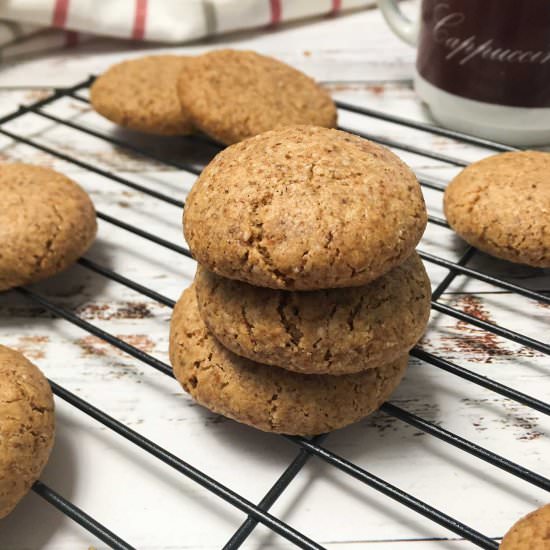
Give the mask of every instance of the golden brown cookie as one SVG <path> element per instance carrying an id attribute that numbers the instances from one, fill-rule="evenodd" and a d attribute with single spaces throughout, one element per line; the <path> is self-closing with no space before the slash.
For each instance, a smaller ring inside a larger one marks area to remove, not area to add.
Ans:
<path id="1" fill-rule="evenodd" d="M 251 51 L 216 50 L 194 58 L 182 69 L 178 87 L 180 100 L 196 127 L 222 143 L 231 144 L 269 130 L 285 126 L 304 124 L 331 127 L 336 125 L 336 108 L 329 94 L 320 87 L 314 80 L 297 70 L 277 60 Z"/>
<path id="2" fill-rule="evenodd" d="M 376 410 L 391 394 L 403 376 L 407 363 L 407 356 L 402 357 L 384 366 L 359 373 L 339 376 L 299 374 L 275 367 L 259 364 L 238 356 L 223 347 L 208 330 L 199 313 L 195 290 L 193 286 L 183 293 L 175 308 L 171 324 L 170 345 L 170 357 L 176 377 L 196 401 L 215 412 L 265 431 L 290 434 L 309 435 L 327 432 L 355 422 Z"/>
<path id="3" fill-rule="evenodd" d="M 267 289 L 220 277 L 199 266 L 195 280 L 197 297 L 202 318 L 215 337 L 232 352 L 258 362 L 281 367 L 306 374 L 326 374 L 339 375 L 382 366 L 408 353 L 424 332 L 430 313 L 430 282 L 419 256 L 415 252 L 405 262 L 371 283 L 358 287 L 300 292 Z"/>
<path id="4" fill-rule="evenodd" d="M 548 504 L 517 521 L 507 533 L 499 546 L 500 550 L 550 550 L 550 504 Z"/>
<path id="5" fill-rule="evenodd" d="M 97 78 L 91 88 L 91 102 L 94 109 L 103 116 L 119 125 L 138 131 L 162 135 L 183 135 L 191 133 L 193 128 L 186 110 L 182 108 L 177 91 L 177 83 L 180 72 L 189 61 L 187 57 L 167 55 L 161 56 L 150 56 L 121 62 L 108 69 L 104 74 Z"/>
<path id="6" fill-rule="evenodd" d="M 52 393 L 49 384 L 38 368 L 17 352 L 0 344 L 0 519 L 10 513 L 39 477 L 48 460 L 54 439 L 54 405 Z"/>
<path id="7" fill-rule="evenodd" d="M 229 147 L 217 155 L 200 176 L 189 195 L 184 214 L 185 237 L 196 259 L 210 270 L 222 276 L 247 282 L 253 285 L 291 290 L 308 290 L 365 285 L 400 264 L 412 253 L 426 226 L 426 211 L 420 187 L 413 173 L 398 157 L 385 148 L 345 132 L 317 127 L 299 126 L 264 133 Z"/>
<path id="8" fill-rule="evenodd" d="M 97 227 L 94 207 L 88 195 L 74 182 L 65 176 L 50 169 L 20 163 L 0 165 L 0 241 L 2 245 L 0 256 L 0 291 L 46 278 L 67 268 L 87 250 L 95 238 Z"/>
<path id="9" fill-rule="evenodd" d="M 451 227 L 468 243 L 493 256 L 514 262 L 539 267 L 550 267 L 550 153 L 531 151 L 498 154 L 474 163 L 463 170 L 447 187 L 444 201 L 445 213 Z"/>

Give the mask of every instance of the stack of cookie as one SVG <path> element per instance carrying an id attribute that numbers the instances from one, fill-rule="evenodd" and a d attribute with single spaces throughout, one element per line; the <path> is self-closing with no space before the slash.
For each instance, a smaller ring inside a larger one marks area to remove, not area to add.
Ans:
<path id="1" fill-rule="evenodd" d="M 170 354 L 176 377 L 197 401 L 216 412 L 266 431 L 305 435 L 323 433 L 359 420 L 379 407 L 399 383 L 406 369 L 408 352 L 423 333 L 429 316 L 430 284 L 422 264 L 414 249 L 426 226 L 426 212 L 419 185 L 410 169 L 387 149 L 342 131 L 308 126 L 296 126 L 264 133 L 223 150 L 206 168 L 189 194 L 184 217 L 185 237 L 199 265 L 193 286 L 185 291 L 175 309 L 171 327 Z"/>

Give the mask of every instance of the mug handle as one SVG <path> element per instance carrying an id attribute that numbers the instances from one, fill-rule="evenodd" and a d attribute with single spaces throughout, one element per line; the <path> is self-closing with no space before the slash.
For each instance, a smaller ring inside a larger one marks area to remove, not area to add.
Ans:
<path id="1" fill-rule="evenodd" d="M 417 45 L 419 27 L 418 20 L 412 21 L 407 17 L 403 13 L 398 6 L 397 0 L 378 0 L 378 5 L 386 21 L 395 34 L 404 41 L 413 46 Z"/>

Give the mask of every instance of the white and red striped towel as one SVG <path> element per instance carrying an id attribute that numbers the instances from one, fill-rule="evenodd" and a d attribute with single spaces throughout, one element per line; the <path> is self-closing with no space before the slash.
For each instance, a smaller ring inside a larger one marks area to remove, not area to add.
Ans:
<path id="1" fill-rule="evenodd" d="M 342 10 L 373 6 L 376 0 L 1 0 L 0 5 L 0 52 L 4 58 L 67 45 L 74 45 L 94 35 L 99 35 L 127 39 L 169 43 L 181 43 L 207 36 L 243 29 L 276 25 L 282 22 L 327 14 L 336 14 Z"/>

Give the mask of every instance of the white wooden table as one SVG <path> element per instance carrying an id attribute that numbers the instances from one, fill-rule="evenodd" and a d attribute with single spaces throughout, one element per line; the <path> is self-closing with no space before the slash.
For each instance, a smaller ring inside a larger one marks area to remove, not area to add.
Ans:
<path id="1" fill-rule="evenodd" d="M 0 294 L 0 342 L 21 350 L 52 379 L 256 503 L 260 500 L 298 451 L 291 443 L 218 417 L 195 405 L 174 381 L 64 321 L 53 318 L 16 293 Z M 220 549 L 246 516 L 58 399 L 56 447 L 42 480 L 140 550 Z M 519 516 L 550 500 L 545 492 L 379 412 L 367 420 L 328 436 L 326 447 L 489 536 L 500 537 Z M 190 54 L 214 47 L 250 48 L 276 56 L 324 82 L 336 98 L 420 120 L 427 118 L 410 85 L 415 52 L 392 36 L 374 10 L 279 29 L 231 36 L 175 50 Z M 313 458 L 271 509 L 275 515 L 331 550 L 354 548 L 430 550 L 476 548 L 472 544 Z M 390 401 L 541 474 L 550 476 L 550 420 L 545 416 L 417 360 L 412 360 L 408 375 Z M 43 295 L 165 362 L 167 358 L 170 309 L 76 265 L 64 274 L 34 287 Z M 433 313 L 424 348 L 545 401 L 550 399 L 550 364 L 548 357 L 444 315 Z M 142 55 L 143 50 L 99 40 L 72 52 L 58 52 L 3 67 L 0 73 L 0 116 L 47 94 L 52 87 L 71 85 L 123 58 Z M 31 114 L 5 127 L 156 190 L 184 200 L 195 178 Z M 79 181 L 91 194 L 97 208 L 182 245 L 181 210 L 0 135 L 1 158 L 53 166 Z M 194 262 L 101 221 L 98 240 L 86 256 L 175 300 L 194 274 Z M 108 548 L 31 492 L 11 516 L 0 523 L 1 550 L 80 550 Z M 550 308 L 487 285 L 458 277 L 441 301 L 547 342 Z M 48 112 L 137 143 L 174 159 L 207 160 L 212 150 L 191 147 L 185 139 L 159 139 L 119 132 L 77 100 L 58 101 Z M 406 141 L 470 161 L 481 158 L 489 152 L 372 119 L 341 113 L 340 124 Z M 549 274 L 480 256 L 473 265 L 538 290 L 550 290 Z M 455 260 L 466 246 L 448 230 L 431 224 L 419 248 Z M 398 152 L 419 173 L 447 181 L 458 169 L 417 155 Z M 292 545 L 260 525 L 243 548 L 286 549 Z M 441 193 L 427 190 L 426 197 L 431 214 L 441 216 Z M 446 275 L 446 270 L 429 266 L 434 287 Z"/>

